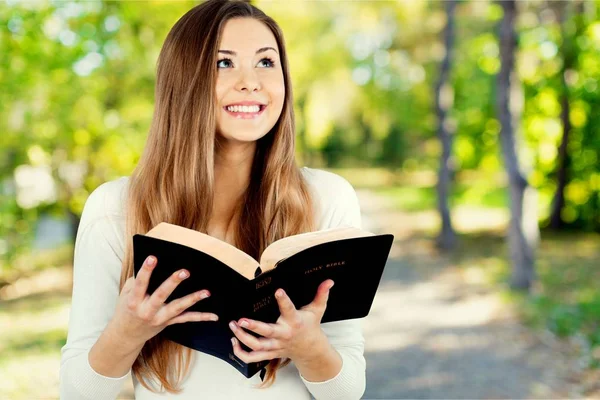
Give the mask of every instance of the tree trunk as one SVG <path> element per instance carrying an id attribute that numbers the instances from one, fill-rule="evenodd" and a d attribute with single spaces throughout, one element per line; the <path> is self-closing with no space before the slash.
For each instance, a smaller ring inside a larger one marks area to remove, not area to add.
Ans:
<path id="1" fill-rule="evenodd" d="M 371 164 L 373 160 L 375 155 L 373 150 L 373 138 L 372 129 L 369 124 L 365 123 L 363 116 L 359 116 L 358 121 L 361 128 L 362 134 L 362 144 L 360 149 L 362 153 L 361 155 L 366 163 Z"/>
<path id="2" fill-rule="evenodd" d="M 445 41 L 445 55 L 441 65 L 439 78 L 435 87 L 435 100 L 436 112 L 438 120 L 438 136 L 442 145 L 442 151 L 438 174 L 437 191 L 438 209 L 442 223 L 441 231 L 437 238 L 437 246 L 442 249 L 447 250 L 453 248 L 456 242 L 456 235 L 452 225 L 449 204 L 450 188 L 453 172 L 453 168 L 451 164 L 451 154 L 453 138 L 453 131 L 447 118 L 447 111 L 451 107 L 453 94 L 451 88 L 449 80 L 449 73 L 451 64 L 454 38 L 454 25 L 456 0 L 449 0 L 446 4 L 446 8 L 447 22 L 443 34 Z"/>
<path id="3" fill-rule="evenodd" d="M 562 41 L 561 51 L 563 58 L 563 65 L 560 73 L 562 90 L 561 99 L 561 118 L 563 126 L 563 133 L 561 142 L 558 151 L 557 169 L 556 171 L 557 187 L 552 201 L 550 219 L 550 226 L 552 229 L 559 230 L 565 225 L 561 215 L 562 210 L 565 204 L 564 190 L 569 180 L 568 171 L 570 163 L 570 158 L 568 152 L 568 143 L 571 129 L 571 125 L 569 117 L 570 112 L 569 89 L 566 78 L 566 74 L 575 67 L 576 54 L 572 36 L 570 36 L 565 28 L 565 24 L 568 19 L 568 1 L 563 1 L 559 10 Z M 584 4 L 581 0 L 579 9 Z M 578 28 L 575 37 L 579 32 Z"/>
<path id="4" fill-rule="evenodd" d="M 515 133 L 513 127 L 512 114 L 509 102 L 509 97 L 514 84 L 514 61 L 517 39 L 514 25 L 516 13 L 516 5 L 515 0 L 498 1 L 504 12 L 499 28 L 501 68 L 497 78 L 497 111 L 501 126 L 500 138 L 504 163 L 508 174 L 510 189 L 510 207 L 511 215 L 508 239 L 512 265 L 511 288 L 529 290 L 535 278 L 534 261 L 534 250 L 539 234 L 535 209 L 534 192 L 521 172 L 516 147 Z"/>

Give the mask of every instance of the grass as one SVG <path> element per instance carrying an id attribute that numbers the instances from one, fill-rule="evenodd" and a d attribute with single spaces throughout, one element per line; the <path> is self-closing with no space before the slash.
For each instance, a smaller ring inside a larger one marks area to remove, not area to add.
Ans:
<path id="1" fill-rule="evenodd" d="M 0 289 L 21 279 L 30 276 L 34 276 L 40 272 L 56 266 L 62 266 L 70 262 L 73 254 L 73 243 L 66 243 L 53 249 L 49 249 L 32 251 L 24 251 L 15 257 L 10 266 L 0 261 Z"/>
<path id="2" fill-rule="evenodd" d="M 533 326 L 547 329 L 560 337 L 578 337 L 587 349 L 585 356 L 585 363 L 594 368 L 600 367 L 600 293 L 599 289 L 600 275 L 600 237 L 596 234 L 571 234 L 547 233 L 540 248 L 537 265 L 539 281 L 535 292 L 529 296 L 514 296 L 522 306 L 522 317 Z"/>
<path id="3" fill-rule="evenodd" d="M 396 208 L 406 211 L 423 211 L 436 208 L 437 199 L 436 188 L 432 186 L 400 186 L 395 186 L 383 187 L 375 189 L 374 192 L 393 199 L 393 203 Z M 506 207 L 506 189 L 501 187 L 488 187 L 490 188 L 473 187 L 466 184 L 458 184 L 453 187 L 453 197 L 450 204 L 460 204 L 464 206 L 474 206 L 490 208 L 502 208 Z"/>
<path id="4" fill-rule="evenodd" d="M 434 171 L 395 172 L 381 168 L 361 169 L 344 168 L 346 169 L 330 169 L 330 171 L 340 175 L 350 181 L 353 186 L 358 189 L 368 189 L 390 198 L 398 209 L 405 211 L 423 211 L 436 208 L 437 197 L 436 190 L 437 177 Z M 456 181 L 451 187 L 451 205 L 457 205 L 493 208 L 507 208 L 508 201 L 505 180 L 503 175 L 488 175 L 469 172 L 464 172 L 456 176 Z"/>
<path id="5" fill-rule="evenodd" d="M 0 326 L 7 328 L 0 330 L 0 399 L 58 399 L 60 349 L 66 343 L 70 296 L 71 269 L 69 257 L 63 257 L 61 263 L 60 254 L 65 254 L 63 249 L 58 249 L 56 254 L 48 259 L 54 262 L 44 270 L 40 270 L 36 273 L 29 271 L 19 280 L 0 289 Z"/>
<path id="6" fill-rule="evenodd" d="M 536 255 L 536 266 L 537 280 L 530 294 L 510 291 L 507 286 L 510 274 L 510 267 L 505 239 L 500 235 L 489 233 L 460 235 L 460 248 L 450 256 L 453 264 L 465 269 L 476 268 L 484 272 L 488 283 L 503 288 L 505 298 L 515 305 L 523 321 L 535 330 L 547 330 L 561 338 L 577 337 L 587 349 L 583 360 L 591 367 L 600 367 L 600 293 L 597 286 L 600 281 L 600 238 L 598 234 L 571 233 L 567 234 L 548 231 L 542 231 L 542 239 Z"/>
<path id="7" fill-rule="evenodd" d="M 69 303 L 68 296 L 62 296 L 55 294 L 51 305 L 39 304 L 37 308 L 33 303 L 21 303 L 30 305 L 30 309 L 3 307 L 0 311 L 0 325 L 8 328 L 0 332 L 0 391 L 0 397 L 8 399 L 35 399 L 58 398 L 58 382 L 60 351 L 66 340 Z M 38 309 L 41 305 L 43 310 Z"/>

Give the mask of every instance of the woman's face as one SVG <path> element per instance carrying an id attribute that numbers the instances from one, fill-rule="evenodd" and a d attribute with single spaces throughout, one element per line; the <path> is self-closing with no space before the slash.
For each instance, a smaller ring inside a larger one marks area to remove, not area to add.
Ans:
<path id="1" fill-rule="evenodd" d="M 218 58 L 215 62 L 218 69 L 216 87 L 217 102 L 219 109 L 217 119 L 217 131 L 224 139 L 243 142 L 256 141 L 270 131 L 277 121 L 282 111 L 285 94 L 284 79 L 276 40 L 269 28 L 262 23 L 252 18 L 235 18 L 226 22 L 218 49 Z"/>

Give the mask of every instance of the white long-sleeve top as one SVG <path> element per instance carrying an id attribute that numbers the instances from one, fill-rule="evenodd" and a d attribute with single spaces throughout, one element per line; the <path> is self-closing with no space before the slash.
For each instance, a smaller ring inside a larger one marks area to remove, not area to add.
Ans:
<path id="1" fill-rule="evenodd" d="M 129 375 L 118 378 L 105 377 L 93 370 L 88 361 L 88 353 L 113 315 L 119 295 L 119 283 L 125 246 L 125 207 L 129 178 L 123 177 L 103 184 L 93 191 L 86 202 L 77 234 L 74 255 L 73 289 L 67 341 L 61 351 L 60 394 L 62 400 L 91 399 L 115 399 Z M 322 323 L 322 329 L 343 360 L 342 368 L 338 375 L 324 382 L 308 382 L 299 372 L 293 362 L 278 371 L 275 382 L 270 388 L 257 389 L 261 381 L 258 373 L 249 380 L 223 360 L 195 351 L 189 374 L 183 384 L 183 391 L 176 397 L 183 400 L 253 399 L 268 400 L 308 400 L 312 396 L 318 400 L 343 400 L 360 399 L 365 389 L 364 339 L 362 331 L 361 319 Z M 361 218 L 358 200 L 354 189 L 344 178 L 327 171 L 303 167 L 301 171 L 307 181 L 317 208 L 317 230 L 346 225 L 361 227 Z M 146 389 L 133 377 L 135 398 L 139 400 L 161 399 L 175 395 L 164 392 L 156 394 Z"/>

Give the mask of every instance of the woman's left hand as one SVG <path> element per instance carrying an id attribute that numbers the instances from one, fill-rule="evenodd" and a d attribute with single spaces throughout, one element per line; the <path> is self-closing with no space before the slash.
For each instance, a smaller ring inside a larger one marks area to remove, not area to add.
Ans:
<path id="1" fill-rule="evenodd" d="M 309 359 L 316 356 L 314 352 L 319 350 L 327 339 L 320 326 L 321 320 L 326 309 L 329 292 L 334 283 L 332 280 L 325 280 L 318 288 L 316 296 L 312 302 L 298 310 L 287 295 L 282 289 L 278 289 L 275 294 L 281 314 L 276 323 L 272 324 L 243 318 L 236 322 L 232 320 L 229 325 L 236 337 L 254 351 L 247 352 L 242 349 L 238 340 L 232 338 L 233 349 L 234 353 L 238 358 L 247 363 L 280 358 L 289 358 L 296 362 Z M 257 333 L 264 337 L 258 338 L 244 331 L 240 326 Z"/>

